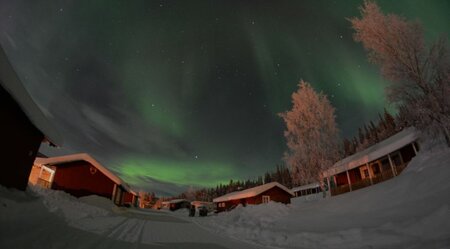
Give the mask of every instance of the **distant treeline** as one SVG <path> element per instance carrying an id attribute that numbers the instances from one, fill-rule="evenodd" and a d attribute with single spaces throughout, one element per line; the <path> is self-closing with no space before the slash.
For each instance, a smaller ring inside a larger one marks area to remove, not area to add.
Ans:
<path id="1" fill-rule="evenodd" d="M 358 129 L 358 134 L 350 139 L 344 138 L 342 141 L 341 154 L 340 159 L 347 157 L 365 149 L 391 136 L 400 131 L 409 125 L 405 117 L 400 110 L 399 114 L 395 117 L 385 109 L 383 114 L 378 114 L 378 121 L 371 121 Z M 229 193 L 254 187 L 267 183 L 275 181 L 280 183 L 289 188 L 295 187 L 292 180 L 292 176 L 289 168 L 283 165 L 276 165 L 276 169 L 272 171 L 267 171 L 264 175 L 260 176 L 255 179 L 248 179 L 244 181 L 236 180 L 231 180 L 226 184 L 218 184 L 216 187 L 210 188 L 195 189 L 191 188 L 180 195 L 172 198 L 182 198 L 190 200 L 211 201 L 215 198 Z"/>
<path id="2" fill-rule="evenodd" d="M 226 184 L 219 184 L 215 187 L 211 188 L 204 188 L 196 190 L 190 189 L 175 198 L 182 198 L 190 200 L 211 201 L 215 198 L 229 193 L 246 189 L 262 185 L 262 184 L 271 182 L 276 181 L 280 183 L 289 188 L 293 187 L 292 186 L 292 182 L 290 174 L 289 169 L 283 165 L 277 165 L 275 171 L 267 171 L 264 175 L 252 180 L 248 179 L 244 181 L 236 180 L 231 180 Z"/>
<path id="3" fill-rule="evenodd" d="M 397 121 L 385 108 L 383 114 L 378 114 L 379 118 L 376 124 L 371 120 L 368 125 L 366 124 L 358 129 L 358 134 L 350 139 L 344 138 L 342 142 L 342 150 L 341 159 L 347 157 L 365 149 L 389 137 L 402 130 L 407 124 L 401 116 L 397 116 Z"/>

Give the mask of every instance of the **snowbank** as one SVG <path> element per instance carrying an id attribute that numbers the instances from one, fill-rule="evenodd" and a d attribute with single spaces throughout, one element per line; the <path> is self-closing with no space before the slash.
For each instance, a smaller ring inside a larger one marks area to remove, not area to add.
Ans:
<path id="1" fill-rule="evenodd" d="M 110 249 L 123 248 L 205 248 L 212 249 L 235 248 L 381 248 L 450 248 L 450 149 L 418 154 L 400 176 L 373 186 L 327 199 L 311 202 L 286 205 L 273 202 L 256 206 L 238 207 L 232 211 L 206 217 L 187 217 L 187 209 L 174 212 L 162 212 L 142 210 L 108 208 L 109 205 L 104 198 L 93 196 L 77 199 L 63 192 L 36 188 L 25 192 L 0 188 L 0 248 L 106 248 Z"/>
<path id="2" fill-rule="evenodd" d="M 264 205 L 241 207 L 237 208 L 233 211 L 202 219 L 194 219 L 197 223 L 212 231 L 257 244 L 288 248 L 450 248 L 450 150 L 446 149 L 424 153 L 420 153 L 400 176 L 374 186 L 334 197 L 313 202 L 301 203 L 290 205 L 271 203 Z"/>
<path id="3" fill-rule="evenodd" d="M 117 205 L 113 204 L 112 200 L 104 197 L 102 197 L 95 195 L 90 195 L 84 197 L 78 198 L 79 201 L 88 205 L 104 209 L 108 211 L 109 211 L 113 210 L 116 206 Z"/>
<path id="4" fill-rule="evenodd" d="M 163 212 L 117 208 L 110 209 L 108 204 L 104 198 L 96 196 L 90 196 L 78 199 L 64 192 L 37 188 L 31 188 L 26 192 L 6 189 L 0 186 L 0 248 L 63 248 L 67 249 L 74 248 L 98 248 L 111 249 L 134 248 L 154 248 L 165 249 L 169 248 L 190 249 L 258 248 L 262 248 L 226 238 L 220 235 L 213 234 L 188 221 L 180 219 Z"/>

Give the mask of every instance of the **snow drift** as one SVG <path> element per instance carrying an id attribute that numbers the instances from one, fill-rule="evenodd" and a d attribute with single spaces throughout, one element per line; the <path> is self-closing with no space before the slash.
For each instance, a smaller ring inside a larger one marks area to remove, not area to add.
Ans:
<path id="1" fill-rule="evenodd" d="M 206 217 L 188 218 L 186 209 L 175 212 L 164 212 L 118 208 L 102 197 L 91 196 L 78 199 L 60 191 L 33 188 L 27 192 L 11 190 L 0 187 L 0 248 L 201 248 L 336 248 L 450 248 L 450 149 L 421 152 L 399 176 L 373 186 L 327 199 L 288 205 L 272 203 L 237 208 L 232 211 Z"/>
<path id="2" fill-rule="evenodd" d="M 224 233 L 231 237 L 262 245 L 267 245 L 285 248 L 450 248 L 450 150 L 444 149 L 421 153 L 413 159 L 405 171 L 397 177 L 367 188 L 330 198 L 317 201 L 287 205 L 272 203 L 255 206 L 239 207 L 232 211 L 203 219 L 196 219 L 197 223 L 217 233 Z"/>

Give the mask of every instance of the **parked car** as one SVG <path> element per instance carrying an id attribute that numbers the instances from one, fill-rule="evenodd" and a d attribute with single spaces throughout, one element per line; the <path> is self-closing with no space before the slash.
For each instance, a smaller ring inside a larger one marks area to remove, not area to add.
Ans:
<path id="1" fill-rule="evenodd" d="M 207 216 L 208 212 L 208 208 L 206 206 L 202 205 L 200 205 L 199 207 L 198 205 L 199 215 L 200 216 Z"/>

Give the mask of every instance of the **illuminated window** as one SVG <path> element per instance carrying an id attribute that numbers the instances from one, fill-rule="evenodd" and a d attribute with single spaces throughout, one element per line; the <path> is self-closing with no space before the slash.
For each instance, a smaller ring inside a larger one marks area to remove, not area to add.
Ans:
<path id="1" fill-rule="evenodd" d="M 270 201 L 270 196 L 264 195 L 262 197 L 262 203 L 269 203 Z"/>

